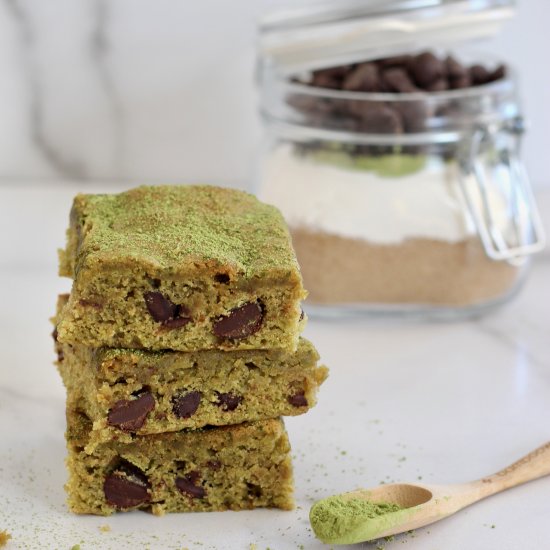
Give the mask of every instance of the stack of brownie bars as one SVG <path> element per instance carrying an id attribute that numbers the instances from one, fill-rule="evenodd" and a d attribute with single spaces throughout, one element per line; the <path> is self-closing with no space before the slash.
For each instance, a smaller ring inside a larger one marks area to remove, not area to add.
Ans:
<path id="1" fill-rule="evenodd" d="M 60 274 L 74 279 L 71 294 L 59 297 L 54 331 L 60 372 L 67 390 L 68 500 L 72 512 L 106 515 L 119 510 L 147 509 L 155 513 L 271 507 L 286 509 L 293 507 L 290 447 L 281 416 L 302 414 L 315 404 L 316 391 L 327 375 L 312 344 L 299 336 L 305 322 L 300 303 L 306 295 L 287 229 L 279 211 L 243 192 L 206 186 L 141 187 L 118 195 L 78 195 L 73 205 L 66 249 L 60 253 Z"/>

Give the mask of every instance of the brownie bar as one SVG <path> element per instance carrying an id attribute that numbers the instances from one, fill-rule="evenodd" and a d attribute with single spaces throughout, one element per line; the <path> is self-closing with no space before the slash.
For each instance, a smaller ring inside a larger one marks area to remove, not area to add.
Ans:
<path id="1" fill-rule="evenodd" d="M 92 348 L 77 344 L 64 344 L 56 342 L 58 357 L 57 365 L 66 387 L 69 406 L 81 408 L 94 423 L 86 450 L 91 452 L 96 445 L 111 438 L 131 442 L 134 433 L 140 435 L 176 431 L 186 428 L 198 428 L 208 425 L 227 425 L 282 416 L 303 414 L 315 405 L 317 390 L 328 374 L 326 367 L 316 365 L 319 357 L 311 342 L 301 338 L 297 351 L 271 350 L 253 350 L 233 351 L 205 350 L 194 352 L 156 351 L 103 348 Z M 62 307 L 68 296 L 61 295 L 58 302 L 58 308 Z"/>
<path id="2" fill-rule="evenodd" d="M 304 323 L 300 303 L 306 294 L 287 228 L 279 211 L 244 192 L 208 186 L 144 186 L 116 195 L 79 195 L 74 199 L 66 250 L 60 252 L 60 274 L 74 279 L 71 296 L 61 316 L 58 331 L 60 342 L 99 346 L 190 351 L 216 348 L 225 350 L 278 348 L 295 350 Z"/>
<path id="3" fill-rule="evenodd" d="M 67 437 L 69 481 L 66 485 L 69 507 L 74 513 L 104 515 L 135 509 L 149 510 L 156 515 L 172 512 L 238 510 L 260 507 L 274 507 L 287 510 L 293 508 L 293 485 L 289 443 L 283 422 L 275 419 L 233 426 L 136 437 L 129 443 L 112 440 L 96 448 L 92 454 L 87 454 L 84 450 L 88 443 L 91 431 L 91 422 L 83 413 L 67 409 Z"/>

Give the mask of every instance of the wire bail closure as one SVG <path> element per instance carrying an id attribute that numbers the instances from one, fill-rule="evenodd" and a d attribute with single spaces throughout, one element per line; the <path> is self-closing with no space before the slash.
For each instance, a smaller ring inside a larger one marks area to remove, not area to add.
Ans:
<path id="1" fill-rule="evenodd" d="M 514 265 L 519 265 L 525 262 L 528 256 L 545 248 L 546 239 L 540 216 L 535 202 L 527 173 L 519 158 L 521 137 L 525 130 L 523 117 L 519 116 L 508 121 L 503 125 L 478 125 L 474 130 L 469 143 L 469 147 L 460 164 L 460 186 L 467 209 L 472 219 L 487 256 L 496 261 L 506 261 Z M 491 186 L 496 186 L 496 190 L 507 198 L 508 222 L 504 227 L 496 219 L 494 208 L 489 199 Z M 490 161 L 484 160 L 482 153 L 486 151 L 496 154 L 497 164 L 506 168 L 508 181 L 495 181 L 487 176 L 487 171 L 492 168 Z M 505 147 L 497 147 L 498 143 L 504 137 Z"/>

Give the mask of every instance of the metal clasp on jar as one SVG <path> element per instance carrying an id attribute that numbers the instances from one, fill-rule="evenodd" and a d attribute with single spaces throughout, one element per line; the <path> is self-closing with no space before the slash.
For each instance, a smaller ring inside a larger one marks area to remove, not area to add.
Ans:
<path id="1" fill-rule="evenodd" d="M 479 125 L 474 129 L 460 163 L 460 185 L 467 208 L 488 257 L 498 261 L 506 261 L 515 265 L 523 263 L 528 256 L 543 249 L 546 241 L 544 231 L 526 171 L 519 157 L 521 137 L 524 132 L 524 122 L 521 116 L 508 121 L 503 125 Z M 502 204 L 498 205 L 491 199 L 498 195 L 505 208 L 503 216 Z"/>

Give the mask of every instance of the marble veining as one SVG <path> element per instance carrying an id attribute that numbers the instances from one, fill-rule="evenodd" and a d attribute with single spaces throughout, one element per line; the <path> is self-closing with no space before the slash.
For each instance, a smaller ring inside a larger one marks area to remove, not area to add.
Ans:
<path id="1" fill-rule="evenodd" d="M 257 0 L 182 2 L 171 0 L 54 0 L 0 0 L 0 72 L 4 80 L 0 88 L 0 184 L 9 180 L 58 177 L 84 180 L 164 182 L 189 181 L 210 181 L 245 187 L 254 171 L 254 161 L 260 149 L 261 130 L 254 77 L 257 16 L 262 12 L 289 3 L 282 0 Z M 518 3 L 518 16 L 499 37 L 477 48 L 508 60 L 520 69 L 521 89 L 530 129 L 525 138 L 525 158 L 536 186 L 549 185 L 545 159 L 545 146 L 550 117 L 544 90 L 548 88 L 548 76 L 535 61 L 550 37 L 544 27 L 550 3 L 538 0 L 537 10 L 525 2 Z M 514 39 L 528 34 L 534 38 L 528 41 Z"/>
<path id="2" fill-rule="evenodd" d="M 110 15 L 108 0 L 93 0 L 93 15 L 94 23 L 90 38 L 91 58 L 109 105 L 111 116 L 111 131 L 114 136 L 114 145 L 112 153 L 112 167 L 115 177 L 120 177 L 122 169 L 121 162 L 124 156 L 125 144 L 125 117 L 122 100 L 117 88 L 110 61 L 110 54 L 112 45 L 108 30 Z"/>
<path id="3" fill-rule="evenodd" d="M 57 175 L 71 178 L 83 178 L 87 175 L 84 166 L 76 160 L 67 158 L 66 154 L 51 141 L 45 128 L 44 113 L 45 106 L 42 83 L 37 68 L 37 62 L 35 56 L 35 51 L 37 44 L 34 24 L 26 5 L 19 0 L 4 0 L 9 12 L 12 16 L 17 27 L 21 46 L 21 62 L 24 68 L 24 72 L 28 89 L 29 103 L 28 110 L 30 114 L 30 122 L 29 134 L 34 144 Z"/>

